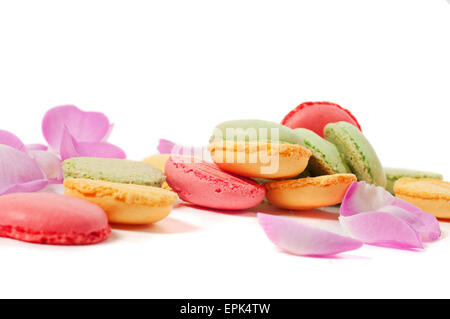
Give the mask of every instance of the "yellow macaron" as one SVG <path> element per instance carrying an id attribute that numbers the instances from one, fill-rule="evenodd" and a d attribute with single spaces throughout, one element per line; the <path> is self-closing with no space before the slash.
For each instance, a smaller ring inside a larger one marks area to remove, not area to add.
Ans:
<path id="1" fill-rule="evenodd" d="M 295 177 L 304 171 L 308 163 L 311 153 L 308 149 L 298 144 L 280 143 L 254 142 L 216 141 L 209 144 L 208 149 L 214 162 L 221 168 L 226 171 L 242 176 L 249 177 L 272 179 Z"/>
<path id="2" fill-rule="evenodd" d="M 156 222 L 167 217 L 172 209 L 174 203 L 178 198 L 177 194 L 171 191 L 157 187 L 132 184 L 118 183 L 98 180 L 94 180 L 78 178 L 68 178 L 64 180 L 65 191 L 65 195 L 81 198 L 96 204 L 105 210 L 108 216 L 108 220 L 113 223 L 130 224 L 147 224 Z"/>
<path id="3" fill-rule="evenodd" d="M 399 198 L 409 202 L 426 212 L 433 214 L 437 217 L 442 218 L 450 218 L 450 182 L 428 178 L 421 178 L 417 179 L 413 178 L 401 178 L 395 182 L 394 187 L 395 195 Z"/>
<path id="4" fill-rule="evenodd" d="M 352 174 L 336 174 L 334 175 L 327 175 L 280 181 L 276 181 L 264 183 L 266 191 L 266 196 L 269 202 L 274 205 L 283 208 L 297 210 L 303 210 L 329 206 L 341 203 L 344 196 L 349 186 L 358 179 Z"/>
<path id="5" fill-rule="evenodd" d="M 165 168 L 165 165 L 168 159 L 170 158 L 171 154 L 155 154 L 153 155 L 148 157 L 143 160 L 143 162 L 151 165 L 158 168 L 159 169 L 164 172 Z"/>

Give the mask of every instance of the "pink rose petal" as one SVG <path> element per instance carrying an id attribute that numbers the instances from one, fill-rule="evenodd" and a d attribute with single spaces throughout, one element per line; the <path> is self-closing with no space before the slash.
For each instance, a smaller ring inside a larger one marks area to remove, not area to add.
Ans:
<path id="1" fill-rule="evenodd" d="M 100 142 L 107 142 L 107 141 L 109 138 L 111 134 L 114 127 L 114 124 L 110 124 L 107 132 Z"/>
<path id="2" fill-rule="evenodd" d="M 433 241 L 439 239 L 441 235 L 441 231 L 440 226 L 438 221 L 434 215 L 423 211 L 416 206 L 399 198 L 395 198 L 393 204 L 395 206 L 405 210 L 414 215 L 417 218 L 413 221 L 409 222 L 421 235 L 423 241 Z"/>
<path id="3" fill-rule="evenodd" d="M 16 184 L 13 185 L 8 188 L 4 189 L 0 194 L 3 195 L 13 193 L 32 192 L 36 192 L 41 190 L 46 187 L 49 183 L 50 182 L 46 179 L 42 179 L 38 180 L 33 181 Z"/>
<path id="4" fill-rule="evenodd" d="M 182 146 L 168 140 L 160 139 L 157 148 L 160 154 L 170 154 L 194 157 L 205 161 L 212 162 L 210 155 L 206 147 L 198 147 Z"/>
<path id="5" fill-rule="evenodd" d="M 111 127 L 108 119 L 103 113 L 95 112 L 85 112 L 72 105 L 66 105 L 64 106 L 55 107 L 46 112 L 42 124 L 43 135 L 48 143 L 54 150 L 58 152 L 62 141 L 64 126 L 68 129 L 71 135 L 79 142 L 100 142 L 110 131 Z"/>
<path id="6" fill-rule="evenodd" d="M 30 192 L 37 191 L 43 188 L 48 184 L 48 180 L 36 162 L 24 152 L 18 150 L 8 145 L 0 145 L 0 194 L 4 194 L 14 192 Z"/>
<path id="7" fill-rule="evenodd" d="M 401 218 L 390 213 L 378 212 L 365 212 L 365 213 L 344 217 L 339 217 L 341 223 L 350 233 L 353 237 L 365 243 L 380 246 L 404 249 L 419 248 L 424 248 L 419 234 L 406 222 Z"/>
<path id="8" fill-rule="evenodd" d="M 384 188 L 368 184 L 364 182 L 354 182 L 348 189 L 341 205 L 340 211 L 341 217 L 348 217 L 369 212 L 380 212 L 389 213 L 401 219 L 421 235 L 422 240 L 427 241 L 437 240 L 441 234 L 440 227 L 438 222 L 434 215 L 424 212 L 417 207 L 400 199 L 393 196 L 388 192 Z"/>
<path id="9" fill-rule="evenodd" d="M 60 151 L 61 159 L 64 160 L 68 158 L 75 157 L 80 157 L 85 156 L 94 157 L 117 158 L 126 158 L 126 155 L 123 150 L 116 146 L 109 143 L 103 142 L 79 142 L 71 135 L 66 127 L 64 127 L 62 136 L 61 140 Z"/>
<path id="10" fill-rule="evenodd" d="M 363 243 L 357 240 L 303 224 L 297 222 L 286 218 L 260 213 L 257 214 L 260 224 L 269 238 L 275 245 L 284 250 L 293 254 L 308 256 L 325 256 L 334 255 L 343 252 L 356 249 L 361 247 Z"/>
<path id="11" fill-rule="evenodd" d="M 10 146 L 16 149 L 21 151 L 25 151 L 25 146 L 21 140 L 15 135 L 14 134 L 4 130 L 0 130 L 0 144 L 2 144 Z"/>
<path id="12" fill-rule="evenodd" d="M 49 149 L 48 148 L 46 145 L 42 144 L 27 144 L 26 143 L 25 148 L 27 151 L 34 150 L 41 150 L 45 151 Z"/>
<path id="13" fill-rule="evenodd" d="M 168 140 L 164 139 L 160 139 L 157 148 L 160 154 L 172 154 L 172 152 L 176 144 Z"/>
<path id="14" fill-rule="evenodd" d="M 63 173 L 60 158 L 55 154 L 49 151 L 39 150 L 28 150 L 29 156 L 35 160 L 39 166 L 46 176 L 50 183 L 63 183 Z"/>

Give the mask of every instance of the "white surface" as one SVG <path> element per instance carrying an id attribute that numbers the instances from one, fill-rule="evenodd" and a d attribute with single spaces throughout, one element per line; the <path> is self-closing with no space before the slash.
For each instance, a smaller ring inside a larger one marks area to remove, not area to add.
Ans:
<path id="1" fill-rule="evenodd" d="M 301 101 L 329 100 L 351 109 L 385 165 L 438 171 L 450 179 L 448 142 L 450 51 L 450 6 L 445 0 L 343 1 L 44 1 L 0 1 L 0 128 L 12 131 L 27 143 L 44 142 L 39 123 L 49 107 L 70 103 L 86 110 L 104 111 L 116 125 L 110 141 L 124 148 L 130 158 L 141 159 L 155 152 L 158 139 L 164 137 L 187 145 L 204 146 L 215 124 L 229 119 L 256 118 L 278 121 Z M 107 242 L 89 247 L 55 247 L 29 244 L 0 238 L 0 297 L 376 297 L 449 297 L 450 244 L 448 223 L 442 223 L 443 237 L 420 253 L 367 246 L 334 259 L 303 258 L 280 253 L 264 235 L 252 213 L 231 215 L 179 206 L 162 222 L 150 227 L 115 229 Z M 295 217 L 319 226 L 340 231 L 335 215 L 328 213 L 297 213 Z"/>

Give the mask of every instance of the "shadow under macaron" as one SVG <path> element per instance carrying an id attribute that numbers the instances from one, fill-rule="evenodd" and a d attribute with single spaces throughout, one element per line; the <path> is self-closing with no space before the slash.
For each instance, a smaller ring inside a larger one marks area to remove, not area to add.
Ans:
<path id="1" fill-rule="evenodd" d="M 167 217 L 161 221 L 152 224 L 140 225 L 133 225 L 117 224 L 111 223 L 111 227 L 112 229 L 128 231 L 134 231 L 158 234 L 173 234 L 188 233 L 196 231 L 200 229 L 199 227 L 171 217 Z"/>
<path id="2" fill-rule="evenodd" d="M 258 213 L 263 213 L 280 216 L 284 216 L 314 218 L 329 220 L 338 220 L 339 214 L 339 210 L 338 206 L 325 207 L 316 209 L 300 210 L 289 210 L 276 207 L 265 200 L 254 207 L 248 209 L 240 210 L 226 210 L 204 207 L 194 204 L 186 202 L 182 202 L 177 205 L 177 207 L 188 207 L 204 211 L 221 214 L 230 215 L 238 217 L 245 217 L 256 218 Z"/>

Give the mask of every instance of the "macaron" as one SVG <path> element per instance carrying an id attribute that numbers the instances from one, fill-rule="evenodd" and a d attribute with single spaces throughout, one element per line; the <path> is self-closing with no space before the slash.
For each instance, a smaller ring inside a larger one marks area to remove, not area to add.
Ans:
<path id="1" fill-rule="evenodd" d="M 178 197 L 175 193 L 168 190 L 157 187 L 141 185 L 120 183 L 116 183 L 100 180 L 96 180 L 77 178 L 68 178 L 64 180 L 65 191 L 65 195 L 82 199 L 98 205 L 106 212 L 108 219 L 111 223 L 128 224 L 147 224 L 156 222 L 161 220 L 168 216 L 174 204 Z"/>
<path id="2" fill-rule="evenodd" d="M 165 168 L 165 164 L 169 158 L 170 158 L 171 154 L 155 154 L 144 159 L 143 162 L 147 164 L 151 165 L 159 169 L 160 169 L 163 173 Z M 165 189 L 171 190 L 172 189 L 168 186 L 167 182 L 164 181 L 161 187 Z"/>
<path id="3" fill-rule="evenodd" d="M 439 218 L 450 218 L 450 182 L 434 179 L 427 178 L 423 179 L 409 178 L 401 178 L 395 182 L 394 187 L 395 196 L 408 202 L 420 208 L 425 212 L 430 213 Z"/>
<path id="4" fill-rule="evenodd" d="M 386 189 L 394 195 L 394 190 L 393 188 L 395 183 L 398 179 L 406 177 L 413 178 L 428 178 L 442 180 L 443 178 L 442 174 L 424 171 L 396 168 L 384 168 L 387 180 Z"/>
<path id="5" fill-rule="evenodd" d="M 101 180 L 119 183 L 135 184 L 159 187 L 162 185 L 165 180 L 165 176 L 161 170 L 151 165 L 141 162 L 123 159 L 86 157 L 76 157 L 67 159 L 62 164 L 64 178 L 82 178 L 96 180 Z"/>
<path id="6" fill-rule="evenodd" d="M 217 209 L 232 210 L 240 210 L 249 208 L 257 205 L 264 199 L 265 193 L 264 187 L 252 180 L 232 175 L 226 172 L 213 163 L 202 161 L 191 161 L 178 157 L 172 156 L 166 163 L 165 171 L 167 176 L 167 183 L 179 196 L 183 200 L 200 206 Z"/>
<path id="7" fill-rule="evenodd" d="M 231 173 L 246 177 L 274 179 L 282 178 L 295 177 L 304 171 L 308 163 L 311 153 L 307 148 L 301 145 L 302 141 L 300 137 L 291 129 L 277 123 L 260 120 L 237 120 L 235 121 L 229 121 L 218 125 L 215 129 L 208 148 L 211 154 L 212 159 L 220 168 Z"/>
<path id="8" fill-rule="evenodd" d="M 171 154 L 154 154 L 144 159 L 143 162 L 159 169 L 163 172 L 164 172 L 166 161 L 170 158 Z"/>
<path id="9" fill-rule="evenodd" d="M 334 103 L 326 102 L 306 102 L 299 105 L 293 110 L 286 115 L 282 121 L 282 124 L 293 129 L 298 128 L 305 128 L 317 133 L 320 137 L 324 137 L 323 129 L 328 123 L 332 123 L 344 121 L 356 126 L 360 130 L 362 130 L 357 120 L 349 111 Z"/>
<path id="10" fill-rule="evenodd" d="M 349 168 L 341 156 L 335 145 L 324 139 L 312 131 L 304 128 L 298 128 L 293 131 L 300 135 L 303 141 L 303 145 L 310 150 L 312 154 L 307 167 L 307 171 L 313 176 L 340 174 L 351 173 Z"/>
<path id="11" fill-rule="evenodd" d="M 329 206 L 341 203 L 348 188 L 351 184 L 357 180 L 355 175 L 351 174 L 335 174 L 333 175 L 325 175 L 321 176 L 270 182 L 264 184 L 266 191 L 266 195 L 267 199 L 271 204 L 282 208 L 296 210 L 303 210 Z"/>
<path id="12" fill-rule="evenodd" d="M 0 236 L 34 243 L 60 245 L 82 245 L 98 243 L 108 238 L 110 231 L 107 216 L 103 210 L 98 206 L 87 201 L 58 194 L 52 193 L 36 192 L 38 193 L 17 193 L 0 196 Z"/>
<path id="13" fill-rule="evenodd" d="M 340 122 L 327 124 L 324 129 L 325 138 L 336 146 L 341 155 L 353 173 L 355 174 L 359 181 L 364 181 L 370 184 L 374 184 L 378 186 L 385 187 L 386 185 L 386 175 L 378 157 L 374 149 L 358 128 L 353 125 L 346 122 Z"/>

